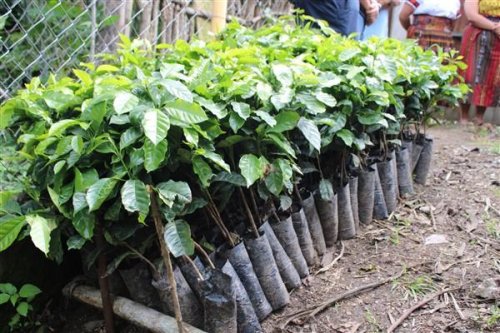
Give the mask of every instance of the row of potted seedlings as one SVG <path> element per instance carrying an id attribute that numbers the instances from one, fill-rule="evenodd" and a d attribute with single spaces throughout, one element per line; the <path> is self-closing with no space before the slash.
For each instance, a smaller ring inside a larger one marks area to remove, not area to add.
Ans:
<path id="1" fill-rule="evenodd" d="M 300 286 L 326 250 L 339 240 L 354 238 L 362 224 L 385 218 L 396 209 L 398 198 L 413 193 L 412 173 L 415 169 L 417 183 L 425 183 L 432 153 L 432 142 L 421 131 L 439 101 L 454 103 L 468 90 L 458 79 L 457 70 L 462 65 L 452 53 L 424 51 L 411 42 L 375 39 L 363 43 L 336 34 L 320 23 L 317 31 L 306 19 L 303 26 L 294 25 L 295 17 L 285 17 L 252 31 L 233 22 L 214 42 L 193 41 L 152 47 L 145 41 L 122 39 L 121 48 L 113 55 L 104 55 L 100 65 L 84 64 L 67 78 L 50 77 L 46 84 L 36 79 L 0 106 L 2 122 L 17 140 L 19 155 L 29 162 L 23 193 L 5 196 L 0 227 L 14 226 L 14 237 L 0 250 L 5 250 L 24 229 L 36 247 L 55 260 L 62 261 L 65 250 L 79 250 L 90 268 L 98 254 L 110 258 L 107 275 L 116 275 L 117 268 L 132 298 L 172 314 L 175 303 L 162 265 L 153 260 L 160 252 L 154 237 L 165 243 L 175 260 L 174 272 L 183 320 L 209 332 L 261 332 L 260 321 L 289 303 L 289 291 Z M 107 244 L 104 250 L 95 248 L 95 230 L 102 230 Z M 166 222 L 154 230 L 152 220 Z"/>

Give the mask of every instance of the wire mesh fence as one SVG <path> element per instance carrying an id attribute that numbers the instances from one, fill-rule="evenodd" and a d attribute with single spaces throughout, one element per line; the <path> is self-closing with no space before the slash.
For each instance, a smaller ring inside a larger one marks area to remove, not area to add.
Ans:
<path id="1" fill-rule="evenodd" d="M 171 43 L 179 39 L 189 40 L 194 35 L 206 35 L 210 27 L 212 0 L 0 0 L 0 101 L 10 96 L 21 86 L 35 76 L 47 77 L 51 73 L 60 73 L 81 61 L 93 61 L 96 54 L 115 50 L 120 34 L 133 38 L 147 39 L 153 43 Z M 264 15 L 277 15 L 289 12 L 291 7 L 287 0 L 228 0 L 227 9 L 229 19 L 236 19 L 246 25 L 257 25 Z"/>

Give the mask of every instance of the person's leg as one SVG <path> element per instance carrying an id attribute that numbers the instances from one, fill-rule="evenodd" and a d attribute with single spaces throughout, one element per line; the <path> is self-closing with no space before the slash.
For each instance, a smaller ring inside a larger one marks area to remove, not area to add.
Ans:
<path id="1" fill-rule="evenodd" d="M 465 125 L 468 123 L 470 106 L 471 106 L 470 103 L 460 104 L 460 111 L 459 122 L 461 125 Z"/>

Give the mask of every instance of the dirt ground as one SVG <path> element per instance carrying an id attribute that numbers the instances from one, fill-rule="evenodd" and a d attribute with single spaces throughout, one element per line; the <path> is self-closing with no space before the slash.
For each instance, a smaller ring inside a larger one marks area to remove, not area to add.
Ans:
<path id="1" fill-rule="evenodd" d="M 385 332 L 407 310 L 420 301 L 446 288 L 454 289 L 432 299 L 429 303 L 414 311 L 394 332 L 500 332 L 500 303 L 487 300 L 476 295 L 483 290 L 481 284 L 495 277 L 500 287 L 500 130 L 495 133 L 448 126 L 431 129 L 430 134 L 435 138 L 433 164 L 426 186 L 417 186 L 415 196 L 401 202 L 397 212 L 389 221 L 375 222 L 363 228 L 356 239 L 343 242 L 344 252 L 335 265 L 327 271 L 313 276 L 305 286 L 293 292 L 290 305 L 283 310 L 274 314 L 262 324 L 266 332 Z M 293 321 L 283 328 L 283 323 L 298 311 L 314 306 L 354 288 L 382 280 L 398 273 L 404 269 L 405 273 L 398 279 L 349 299 L 341 301 L 306 321 Z M 340 245 L 331 258 L 339 257 Z"/>

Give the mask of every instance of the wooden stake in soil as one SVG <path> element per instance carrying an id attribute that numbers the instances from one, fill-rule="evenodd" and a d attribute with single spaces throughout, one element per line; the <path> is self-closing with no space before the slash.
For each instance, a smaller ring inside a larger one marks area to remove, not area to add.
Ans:
<path id="1" fill-rule="evenodd" d="M 180 309 L 180 305 L 177 292 L 177 288 L 175 279 L 171 260 L 169 251 L 164 238 L 164 227 L 162 222 L 159 208 L 157 200 L 156 195 L 153 189 L 149 184 L 147 188 L 150 194 L 151 202 L 152 214 L 160 246 L 162 256 L 166 270 L 169 283 L 172 289 L 173 306 L 179 332 L 184 333 L 185 331 L 182 321 L 182 314 Z"/>
<path id="2" fill-rule="evenodd" d="M 106 257 L 104 253 L 104 244 L 105 244 L 102 224 L 98 221 L 96 228 L 96 232 L 95 236 L 96 242 L 99 252 L 98 260 L 97 265 L 98 279 L 102 301 L 102 308 L 103 312 L 105 329 L 106 333 L 114 333 L 113 302 L 110 294 L 109 279 L 106 273 L 107 262 L 106 261 Z"/>

